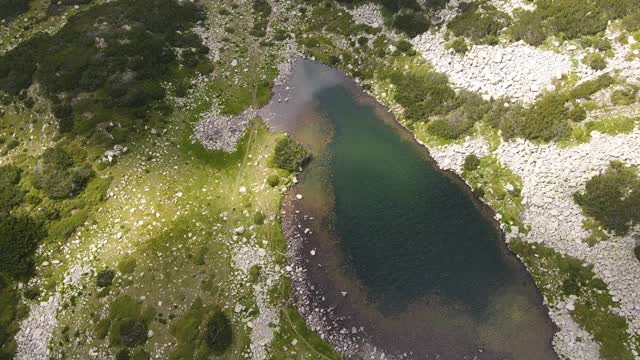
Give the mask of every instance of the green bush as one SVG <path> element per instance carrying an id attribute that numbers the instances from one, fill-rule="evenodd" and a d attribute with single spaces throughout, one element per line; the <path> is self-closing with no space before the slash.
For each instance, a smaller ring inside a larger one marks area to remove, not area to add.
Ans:
<path id="1" fill-rule="evenodd" d="M 115 359 L 116 357 L 116 360 L 130 360 L 131 358 L 131 354 L 129 350 L 130 349 L 124 348 L 117 352 Z"/>
<path id="2" fill-rule="evenodd" d="M 233 333 L 230 320 L 222 311 L 218 311 L 207 321 L 206 328 L 206 342 L 208 346 L 214 354 L 219 355 L 223 354 L 231 345 Z"/>
<path id="3" fill-rule="evenodd" d="M 272 166 L 273 166 L 292 172 L 297 171 L 306 161 L 309 157 L 309 153 L 298 143 L 287 136 L 278 141 L 275 147 L 271 160 Z"/>
<path id="4" fill-rule="evenodd" d="M 115 332 L 112 336 L 115 341 L 114 344 L 119 344 L 131 347 L 144 344 L 147 340 L 148 336 L 148 325 L 143 321 L 138 319 L 128 318 L 115 320 L 110 331 Z"/>
<path id="5" fill-rule="evenodd" d="M 275 174 L 271 174 L 273 175 L 269 175 L 267 179 L 267 184 L 272 187 L 279 185 L 280 179 L 279 181 L 279 176 Z"/>
<path id="6" fill-rule="evenodd" d="M 640 245 L 634 248 L 634 253 L 637 260 L 640 261 Z"/>
<path id="7" fill-rule="evenodd" d="M 403 53 L 407 53 L 411 51 L 413 48 L 413 46 L 409 41 L 402 39 L 396 43 L 396 47 L 398 50 L 399 51 Z"/>
<path id="8" fill-rule="evenodd" d="M 632 33 L 637 31 L 640 30 L 640 11 L 635 11 L 623 17 L 622 22 L 624 28 L 628 31 Z"/>
<path id="9" fill-rule="evenodd" d="M 107 287 L 112 285 L 115 274 L 113 271 L 109 270 L 102 270 L 97 274 L 96 283 L 98 287 Z"/>
<path id="10" fill-rule="evenodd" d="M 427 130 L 430 134 L 443 138 L 451 140 L 456 139 L 464 133 L 468 129 L 467 127 L 461 128 L 457 127 L 449 122 L 443 118 L 439 118 L 429 122 Z"/>
<path id="11" fill-rule="evenodd" d="M 253 218 L 254 224 L 259 225 L 263 225 L 265 221 L 266 217 L 265 214 L 260 211 L 258 211 L 254 214 Z"/>
<path id="12" fill-rule="evenodd" d="M 135 350 L 134 351 L 131 357 L 131 360 L 148 360 L 150 359 L 150 355 L 144 350 L 139 348 Z"/>
<path id="13" fill-rule="evenodd" d="M 262 271 L 262 267 L 259 265 L 253 265 L 249 270 L 249 281 L 252 283 L 256 283 L 258 280 L 260 276 Z"/>
<path id="14" fill-rule="evenodd" d="M 606 38 L 598 37 L 586 37 L 581 39 L 580 44 L 584 47 L 590 47 L 602 52 L 604 52 L 612 49 L 612 45 L 610 41 Z"/>
<path id="15" fill-rule="evenodd" d="M 636 102 L 637 90 L 631 87 L 624 87 L 626 88 L 617 89 L 612 92 L 611 96 L 611 100 L 614 105 L 622 106 L 626 106 L 632 104 Z"/>
<path id="16" fill-rule="evenodd" d="M 455 98 L 455 93 L 449 84 L 446 75 L 434 72 L 422 73 L 395 71 L 389 77 L 391 82 L 395 85 L 396 89 L 395 99 L 404 109 L 404 115 L 408 121 L 427 121 L 431 116 L 443 113 L 447 108 L 447 103 Z"/>
<path id="17" fill-rule="evenodd" d="M 622 162 L 612 161 L 605 172 L 588 180 L 583 191 L 579 191 L 574 194 L 574 200 L 581 207 L 585 214 L 594 218 L 606 229 L 612 231 L 616 234 L 622 236 L 626 235 L 632 226 L 640 222 L 640 180 L 637 169 L 633 167 L 626 167 Z"/>
<path id="18" fill-rule="evenodd" d="M 18 313 L 19 295 L 14 289 L 14 285 L 10 282 L 2 277 L 0 273 L 0 359 L 13 359 L 16 349 L 16 344 L 13 338 L 19 328 L 19 315 Z"/>
<path id="19" fill-rule="evenodd" d="M 33 266 L 33 256 L 41 239 L 46 235 L 46 231 L 40 223 L 25 215 L 0 215 L 0 250 L 0 273 L 8 274 L 13 277 L 26 277 L 31 273 Z"/>
<path id="20" fill-rule="evenodd" d="M 490 115 L 490 124 L 499 128 L 502 132 L 503 137 L 508 138 L 518 137 L 546 142 L 560 139 L 570 131 L 570 127 L 568 120 L 570 117 L 568 108 L 566 107 L 567 97 L 561 94 L 553 93 L 548 93 L 536 102 L 532 108 L 526 109 L 518 105 L 513 105 L 505 109 L 497 109 Z"/>
<path id="21" fill-rule="evenodd" d="M 12 208 L 13 208 L 23 202 L 24 195 L 18 184 L 20 182 L 22 170 L 14 165 L 4 165 L 0 167 L 0 216 L 6 216 Z"/>
<path id="22" fill-rule="evenodd" d="M 462 13 L 454 18 L 447 24 L 447 28 L 456 36 L 463 36 L 472 40 L 473 42 L 478 43 L 485 38 L 489 36 L 497 36 L 500 30 L 507 26 L 510 22 L 510 17 L 505 13 L 498 10 L 495 6 L 486 3 L 481 5 L 474 2 L 470 3 L 461 2 L 460 6 Z"/>
<path id="23" fill-rule="evenodd" d="M 111 346 L 122 346 L 133 347 L 144 344 L 147 340 L 148 336 L 148 327 L 147 320 L 142 312 L 142 304 L 127 295 L 121 295 L 113 300 L 109 308 L 109 316 L 103 325 L 101 320 L 96 328 L 96 335 L 98 332 L 98 328 L 103 329 L 108 325 L 108 332 Z M 153 308 L 146 308 L 151 310 L 153 315 L 155 313 Z"/>
<path id="24" fill-rule="evenodd" d="M 137 264 L 137 262 L 135 258 L 130 256 L 128 256 L 124 258 L 118 263 L 118 270 L 123 274 L 130 274 L 134 272 Z"/>
<path id="25" fill-rule="evenodd" d="M 573 121 L 576 122 L 580 122 L 586 119 L 587 115 L 587 113 L 585 109 L 579 104 L 578 103 L 574 103 L 573 105 L 572 103 L 572 107 L 568 112 L 568 118 Z"/>
<path id="26" fill-rule="evenodd" d="M 28 0 L 0 0 L 0 9 L 3 9 L 0 12 L 0 21 L 5 20 L 5 21 L 10 20 L 19 15 L 27 11 L 29 7 Z"/>
<path id="27" fill-rule="evenodd" d="M 412 38 L 427 31 L 430 26 L 430 22 L 422 12 L 409 10 L 394 15 L 392 22 L 392 26 L 393 26 L 408 36 Z"/>
<path id="28" fill-rule="evenodd" d="M 538 46 L 542 44 L 547 37 L 546 31 L 542 25 L 542 18 L 539 13 L 526 11 L 521 13 L 518 19 L 509 30 L 509 34 L 514 41 L 523 41 L 528 44 L 534 46 Z"/>
<path id="29" fill-rule="evenodd" d="M 264 0 L 253 0 L 253 10 L 260 16 L 265 18 L 269 17 L 272 11 L 272 9 L 268 1 Z"/>
<path id="30" fill-rule="evenodd" d="M 477 155 L 473 154 L 471 154 L 466 157 L 464 161 L 463 168 L 467 171 L 474 171 L 479 168 L 480 164 L 480 159 Z"/>
<path id="31" fill-rule="evenodd" d="M 600 90 L 608 87 L 614 84 L 615 80 L 608 74 L 604 74 L 595 79 L 586 81 L 579 85 L 575 87 L 569 92 L 569 96 L 574 99 L 579 99 L 581 98 L 588 99 L 594 94 Z"/>
<path id="32" fill-rule="evenodd" d="M 445 46 L 448 49 L 453 49 L 456 53 L 461 54 L 465 54 L 469 49 L 465 40 L 464 39 L 459 37 L 447 43 Z"/>
<path id="33" fill-rule="evenodd" d="M 55 199 L 59 199 L 74 196 L 84 189 L 89 179 L 95 175 L 89 164 L 76 164 L 70 154 L 59 146 L 53 148 L 49 148 L 43 153 L 42 157 L 35 167 L 32 173 L 32 182 L 34 187 L 45 191 L 50 198 Z"/>
<path id="34" fill-rule="evenodd" d="M 607 65 L 607 63 L 604 57 L 600 54 L 596 53 L 591 55 L 586 58 L 585 59 L 586 63 L 593 69 L 597 71 L 605 69 Z"/>

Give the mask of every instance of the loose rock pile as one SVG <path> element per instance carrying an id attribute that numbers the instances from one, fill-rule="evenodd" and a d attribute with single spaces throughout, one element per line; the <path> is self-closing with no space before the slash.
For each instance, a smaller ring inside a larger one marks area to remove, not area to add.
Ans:
<path id="1" fill-rule="evenodd" d="M 377 4 L 368 3 L 356 7 L 356 8 L 347 10 L 352 16 L 354 21 L 361 24 L 365 24 L 374 27 L 381 27 L 385 24 L 381 12 L 381 6 Z"/>
<path id="2" fill-rule="evenodd" d="M 632 328 L 636 331 L 640 330 L 640 263 L 634 258 L 633 251 L 636 241 L 630 236 L 622 238 L 614 237 L 590 247 L 583 241 L 589 234 L 582 226 L 584 218 L 580 209 L 573 199 L 573 194 L 584 186 L 587 180 L 605 170 L 612 160 L 620 160 L 630 165 L 640 165 L 640 129 L 632 133 L 613 136 L 608 136 L 593 132 L 591 142 L 563 150 L 554 144 L 537 145 L 523 140 L 514 141 L 501 144 L 496 153 L 500 161 L 524 179 L 522 192 L 525 209 L 522 219 L 533 227 L 523 240 L 542 243 L 553 248 L 561 253 L 575 257 L 594 265 L 595 274 L 606 282 L 614 299 L 620 300 L 618 313 L 628 319 Z"/>
<path id="3" fill-rule="evenodd" d="M 427 32 L 416 37 L 412 41 L 417 50 L 431 63 L 436 71 L 445 73 L 453 85 L 491 97 L 508 97 L 514 100 L 521 100 L 525 102 L 532 102 L 553 80 L 561 78 L 563 74 L 571 71 L 571 61 L 569 56 L 560 55 L 550 51 L 540 50 L 520 42 L 505 47 L 481 45 L 472 47 L 470 51 L 461 56 L 456 54 L 452 49 L 445 49 L 444 30 L 434 34 Z"/>
<path id="4" fill-rule="evenodd" d="M 194 138 L 206 148 L 212 150 L 221 150 L 227 152 L 233 152 L 238 141 L 245 131 L 248 125 L 250 120 L 256 117 L 256 111 L 250 108 L 238 116 L 230 116 L 222 115 L 216 112 L 212 112 L 206 113 L 201 121 L 196 124 L 194 131 Z"/>

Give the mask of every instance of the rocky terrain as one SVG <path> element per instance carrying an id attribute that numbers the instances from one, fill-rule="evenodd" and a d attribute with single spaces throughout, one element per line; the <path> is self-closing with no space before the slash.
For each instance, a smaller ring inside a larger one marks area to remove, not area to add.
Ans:
<path id="1" fill-rule="evenodd" d="M 572 70 L 570 57 L 566 55 L 560 55 L 552 51 L 546 51 L 537 49 L 522 43 L 502 47 L 485 45 L 475 46 L 462 56 L 457 54 L 451 49 L 447 49 L 443 31 L 434 34 L 427 32 L 411 40 L 420 53 L 434 66 L 435 70 L 447 74 L 452 84 L 471 91 L 478 92 L 488 97 L 507 97 L 515 101 L 532 102 L 546 89 L 553 89 L 552 82 Z"/>

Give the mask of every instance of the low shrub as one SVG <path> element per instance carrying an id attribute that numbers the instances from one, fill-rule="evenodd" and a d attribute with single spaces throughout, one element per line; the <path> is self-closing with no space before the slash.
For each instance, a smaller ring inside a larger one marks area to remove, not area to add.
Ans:
<path id="1" fill-rule="evenodd" d="M 462 13 L 454 18 L 447 24 L 447 28 L 458 37 L 463 36 L 472 40 L 473 42 L 478 43 L 486 37 L 499 35 L 499 31 L 508 25 L 511 19 L 506 13 L 500 11 L 494 6 L 487 3 L 480 5 L 474 2 L 470 3 L 461 2 L 460 6 Z"/>
<path id="2" fill-rule="evenodd" d="M 640 261 L 640 245 L 639 245 L 634 248 L 634 253 L 637 260 Z"/>
<path id="3" fill-rule="evenodd" d="M 124 348 L 117 352 L 115 359 L 118 360 L 130 360 L 131 358 L 131 354 L 129 350 L 130 349 Z"/>
<path id="4" fill-rule="evenodd" d="M 112 285 L 115 274 L 113 271 L 109 270 L 102 270 L 97 274 L 96 281 L 96 285 L 99 287 L 107 287 Z"/>
<path id="5" fill-rule="evenodd" d="M 604 74 L 595 79 L 586 81 L 575 87 L 569 91 L 569 96 L 574 99 L 589 99 L 591 95 L 614 84 L 616 80 L 608 74 Z"/>
<path id="6" fill-rule="evenodd" d="M 477 155 L 473 154 L 471 154 L 466 157 L 464 161 L 463 168 L 467 171 L 474 171 L 479 168 L 480 164 L 480 159 Z"/>
<path id="7" fill-rule="evenodd" d="M 11 210 L 22 202 L 24 198 L 24 194 L 18 184 L 21 178 L 22 170 L 16 166 L 10 165 L 0 166 L 0 216 L 6 216 Z"/>
<path id="8" fill-rule="evenodd" d="M 110 331 L 114 332 L 113 337 L 115 341 L 115 344 L 119 344 L 131 347 L 144 344 L 147 340 L 148 336 L 148 325 L 143 321 L 138 319 L 128 318 L 116 320 L 112 326 Z"/>
<path id="9" fill-rule="evenodd" d="M 594 70 L 599 71 L 605 69 L 607 65 L 607 62 L 605 58 L 600 54 L 595 53 L 585 58 L 585 62 Z"/>
<path id="10" fill-rule="evenodd" d="M 408 36 L 412 38 L 427 31 L 430 26 L 430 22 L 422 12 L 416 11 L 408 10 L 394 15 L 392 22 L 392 26 L 393 26 Z"/>
<path id="11" fill-rule="evenodd" d="M 395 99 L 404 109 L 404 115 L 407 120 L 412 121 L 427 121 L 431 116 L 444 113 L 447 108 L 447 103 L 455 98 L 455 93 L 449 84 L 446 75 L 434 72 L 424 73 L 397 71 L 390 74 L 389 78 L 391 82 L 397 88 Z"/>
<path id="12" fill-rule="evenodd" d="M 620 106 L 624 106 L 632 104 L 636 102 L 637 90 L 634 88 L 628 87 L 624 87 L 626 88 L 617 89 L 612 92 L 611 97 L 611 102 L 615 105 Z"/>
<path id="13" fill-rule="evenodd" d="M 509 34 L 514 41 L 519 41 L 521 40 L 530 45 L 535 46 L 541 45 L 547 37 L 546 31 L 542 23 L 543 20 L 541 15 L 536 12 L 525 11 L 520 13 L 518 20 L 509 28 Z"/>
<path id="14" fill-rule="evenodd" d="M 218 311 L 207 321 L 206 328 L 206 342 L 208 346 L 214 354 L 219 355 L 223 354 L 231 345 L 233 333 L 230 320 L 222 311 Z"/>
<path id="15" fill-rule="evenodd" d="M 611 41 L 606 38 L 602 37 L 585 37 L 580 40 L 580 44 L 584 47 L 590 47 L 602 52 L 604 52 L 612 49 Z"/>
<path id="16" fill-rule="evenodd" d="M 130 256 L 128 256 L 124 258 L 118 263 L 118 270 L 123 274 L 130 274 L 134 272 L 137 264 L 137 262 L 135 258 Z"/>
<path id="17" fill-rule="evenodd" d="M 267 184 L 272 187 L 279 185 L 280 179 L 279 181 L 279 176 L 275 174 L 271 174 L 273 175 L 269 175 L 267 179 Z"/>
<path id="18" fill-rule="evenodd" d="M 573 103 L 571 109 L 567 112 L 568 118 L 572 121 L 577 122 L 581 122 L 586 119 L 587 115 L 587 113 L 584 107 L 577 103 Z"/>
<path id="19" fill-rule="evenodd" d="M 253 218 L 254 224 L 259 225 L 263 225 L 265 221 L 266 217 L 265 214 L 260 211 L 258 211 L 254 214 Z"/>
<path id="20" fill-rule="evenodd" d="M 41 240 L 47 234 L 42 224 L 25 215 L 0 215 L 0 246 L 0 273 L 8 274 L 13 277 L 25 277 L 29 275 L 33 268 L 33 256 Z"/>
<path id="21" fill-rule="evenodd" d="M 184 64 L 189 70 L 179 75 L 185 77 L 192 75 L 195 64 L 209 61 L 205 54 L 201 53 L 202 45 L 199 37 L 189 30 L 196 22 L 205 18 L 204 12 L 198 5 L 188 2 L 179 2 L 171 0 L 133 0 L 129 1 L 114 1 L 98 4 L 70 17 L 61 30 L 51 33 L 42 32 L 22 42 L 14 48 L 0 55 L 0 89 L 15 97 L 34 83 L 39 83 L 42 95 L 51 101 L 61 132 L 74 132 L 89 136 L 96 131 L 102 131 L 98 125 L 108 123 L 116 117 L 126 135 L 144 128 L 145 120 L 158 113 L 156 106 L 161 104 L 165 94 L 161 83 L 174 77 L 176 66 Z M 196 48 L 200 51 L 186 53 L 181 58 L 175 55 L 174 48 Z M 16 2 L 20 0 L 0 0 L 1 14 L 5 13 L 1 2 Z M 129 31 L 120 31 L 125 23 Z"/>
<path id="22" fill-rule="evenodd" d="M 298 143 L 287 136 L 278 141 L 275 147 L 271 160 L 271 165 L 286 170 L 290 172 L 294 172 L 304 165 L 304 164 L 309 157 L 309 153 Z"/>
<path id="23" fill-rule="evenodd" d="M 589 179 L 585 185 L 585 189 L 574 194 L 574 200 L 581 207 L 585 214 L 594 218 L 606 229 L 620 236 L 626 235 L 632 226 L 640 222 L 640 180 L 636 167 L 626 167 L 622 162 L 612 161 L 606 171 Z"/>
<path id="24" fill-rule="evenodd" d="M 464 38 L 458 37 L 451 41 L 444 46 L 448 49 L 453 49 L 456 53 L 461 54 L 465 54 L 469 49 L 466 42 Z"/>
<path id="25" fill-rule="evenodd" d="M 40 160 L 34 168 L 31 178 L 34 187 L 44 190 L 47 195 L 53 199 L 58 199 L 75 196 L 84 189 L 89 179 L 95 174 L 89 164 L 77 164 L 70 154 L 59 146 L 45 150 Z"/>
<path id="26" fill-rule="evenodd" d="M 404 39 L 400 39 L 396 44 L 396 48 L 399 49 L 397 50 L 403 53 L 407 53 L 411 51 L 413 49 L 413 45 L 408 41 Z"/>
<path id="27" fill-rule="evenodd" d="M 27 11 L 29 7 L 29 4 L 28 0 L 0 0 L 0 9 L 3 9 L 0 13 L 0 20 L 10 20 L 19 15 Z"/>

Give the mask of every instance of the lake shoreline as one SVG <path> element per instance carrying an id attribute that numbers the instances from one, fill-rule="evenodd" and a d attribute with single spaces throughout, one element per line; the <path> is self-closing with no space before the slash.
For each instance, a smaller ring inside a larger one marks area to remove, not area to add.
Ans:
<path id="1" fill-rule="evenodd" d="M 298 309 L 311 327 L 334 344 L 341 353 L 348 357 L 364 351 L 370 354 L 377 354 L 381 351 L 370 342 L 370 337 L 366 335 L 366 331 L 360 331 L 356 326 L 343 316 L 334 312 L 335 307 L 323 308 L 321 303 L 313 299 L 324 299 L 322 292 L 323 285 L 314 283 L 309 280 L 306 271 L 310 263 L 310 252 L 314 249 L 317 241 L 312 234 L 307 234 L 300 230 L 309 228 L 309 219 L 305 211 L 296 208 L 296 186 L 289 187 L 282 204 L 282 230 L 289 244 L 288 254 L 292 267 L 294 291 Z M 465 194 L 497 233 L 501 252 L 516 260 L 520 271 L 526 275 L 531 283 L 535 285 L 531 274 L 511 250 L 506 241 L 506 236 L 496 217 L 496 212 L 486 203 L 474 195 L 468 183 L 453 171 L 441 169 L 435 159 L 431 156 L 429 147 L 417 139 L 411 131 L 401 124 L 391 111 L 371 93 L 361 88 L 358 83 L 339 70 L 334 69 L 339 73 L 343 81 L 358 101 L 375 103 L 388 114 L 382 117 L 388 125 L 392 125 L 404 141 L 410 141 L 419 146 L 420 152 L 434 168 L 453 182 L 458 188 L 463 190 Z M 290 89 L 286 84 L 290 73 L 286 73 L 275 86 L 272 101 L 276 99 L 289 99 Z M 539 288 L 535 286 L 537 301 L 542 307 L 548 324 L 552 327 L 554 335 L 558 328 L 549 317 L 549 309 L 543 305 L 542 294 Z M 304 60 L 301 56 L 287 62 L 291 65 Z M 553 336 L 549 340 L 549 345 L 552 349 Z M 323 66 L 327 65 L 314 62 Z"/>

